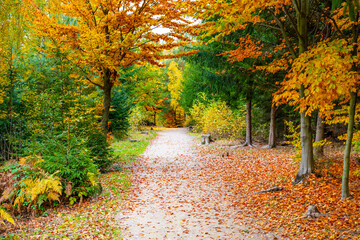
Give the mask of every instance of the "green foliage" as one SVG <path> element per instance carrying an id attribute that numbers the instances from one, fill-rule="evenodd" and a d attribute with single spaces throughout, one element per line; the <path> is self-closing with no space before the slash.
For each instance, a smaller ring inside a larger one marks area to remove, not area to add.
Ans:
<path id="1" fill-rule="evenodd" d="M 105 172 L 108 167 L 110 167 L 113 162 L 112 157 L 112 152 L 110 146 L 110 145 L 106 140 L 103 135 L 99 130 L 98 132 L 90 133 L 88 135 L 86 143 L 86 147 L 90 152 L 90 157 L 100 170 L 101 172 Z"/>
<path id="2" fill-rule="evenodd" d="M 63 186 L 68 186 L 66 194 L 69 196 L 76 196 L 80 197 L 95 194 L 101 192 L 101 186 L 99 185 L 94 186 L 89 176 L 89 173 L 98 176 L 98 170 L 97 166 L 92 159 L 90 150 L 86 146 L 86 139 L 74 135 L 69 139 L 65 141 L 63 140 L 61 135 L 55 136 L 40 140 L 33 140 L 27 148 L 34 154 L 37 154 L 43 156 L 43 161 L 38 164 L 42 169 L 51 174 L 57 173 L 57 174 L 62 180 Z"/>
<path id="3" fill-rule="evenodd" d="M 158 125 L 158 121 L 159 115 L 164 115 L 163 111 L 169 107 L 170 103 L 167 103 L 168 97 L 168 90 L 166 84 L 165 75 L 161 68 L 156 66 L 146 65 L 141 67 L 140 66 L 136 75 L 132 76 L 131 83 L 132 81 L 131 92 L 134 99 L 135 108 L 136 116 L 139 112 L 141 116 L 137 116 L 136 118 L 138 122 L 148 125 Z"/>
<path id="4" fill-rule="evenodd" d="M 212 134 L 215 137 L 225 137 L 238 138 L 244 129 L 245 125 L 244 111 L 234 111 L 229 108 L 224 101 L 207 100 L 206 96 L 202 93 L 203 94 L 199 94 L 199 99 L 195 103 L 191 109 L 190 112 L 193 119 L 196 123 L 198 128 L 202 130 L 203 132 Z"/>
<path id="5" fill-rule="evenodd" d="M 131 109 L 129 121 L 130 125 L 130 129 L 133 131 L 140 130 L 141 126 L 144 126 L 145 124 L 146 118 L 146 114 L 143 110 L 145 109 L 140 106 L 137 106 Z"/>
<path id="6" fill-rule="evenodd" d="M 115 88 L 113 92 L 114 93 L 112 99 L 112 109 L 110 112 L 110 121 L 111 121 L 110 125 L 112 134 L 118 139 L 120 139 L 125 136 L 130 127 L 129 118 L 130 112 L 132 105 L 128 91 L 124 88 Z"/>

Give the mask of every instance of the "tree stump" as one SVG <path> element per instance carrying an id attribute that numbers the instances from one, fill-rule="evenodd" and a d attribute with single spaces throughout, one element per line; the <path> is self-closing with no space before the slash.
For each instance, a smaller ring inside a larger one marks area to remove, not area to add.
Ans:
<path id="1" fill-rule="evenodd" d="M 191 132 L 193 132 L 193 126 L 191 125 L 188 126 L 188 131 Z"/>
<path id="2" fill-rule="evenodd" d="M 201 144 L 204 145 L 208 145 L 210 143 L 211 139 L 211 135 L 209 134 L 205 134 L 201 136 Z"/>
<path id="3" fill-rule="evenodd" d="M 306 213 L 305 214 L 306 217 L 311 218 L 315 218 L 323 216 L 327 216 L 327 214 L 324 214 L 320 213 L 320 212 L 316 206 L 312 205 L 311 204 L 308 208 Z"/>

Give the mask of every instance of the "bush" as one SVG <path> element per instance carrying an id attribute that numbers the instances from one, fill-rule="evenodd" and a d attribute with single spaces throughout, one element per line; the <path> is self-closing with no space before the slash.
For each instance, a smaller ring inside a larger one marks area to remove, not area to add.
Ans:
<path id="1" fill-rule="evenodd" d="M 51 203 L 54 201 L 60 201 L 60 196 L 62 193 L 62 188 L 60 178 L 54 174 L 56 173 L 50 175 L 37 166 L 43 160 L 38 156 L 23 158 L 18 162 L 13 161 L 9 163 L 1 169 L 0 173 L 2 185 L 0 189 L 1 196 L 0 203 L 9 202 L 11 207 L 16 209 L 20 213 L 24 211 L 30 212 L 34 215 L 40 210 L 44 209 L 43 204 L 47 202 Z"/>
<path id="2" fill-rule="evenodd" d="M 222 137 L 238 138 L 245 127 L 245 119 L 243 111 L 233 111 L 227 106 L 225 102 L 221 101 L 212 101 L 206 102 L 206 99 L 203 95 L 202 100 L 204 101 L 196 101 L 196 102 L 191 109 L 190 112 L 193 119 L 196 123 L 198 128 L 204 132 L 211 134 L 215 137 L 224 138 Z"/>
<path id="3" fill-rule="evenodd" d="M 130 117 L 129 121 L 130 125 L 132 131 L 140 130 L 141 126 L 144 126 L 145 124 L 146 117 L 145 113 L 141 110 L 142 108 L 141 106 L 137 106 L 132 109 L 131 110 Z"/>
<path id="4" fill-rule="evenodd" d="M 110 125 L 111 131 L 116 138 L 119 139 L 123 138 L 127 133 L 129 129 L 130 125 L 129 120 L 130 110 L 132 105 L 130 102 L 130 98 L 125 90 L 123 89 L 116 88 L 114 92 L 114 95 L 112 99 L 112 111 L 110 111 Z"/>
<path id="5" fill-rule="evenodd" d="M 85 140 L 76 136 L 72 136 L 71 141 L 69 142 L 61 140 L 61 136 L 58 137 L 54 136 L 52 138 L 44 139 L 41 141 L 33 141 L 31 145 L 32 151 L 34 153 L 42 156 L 43 160 L 37 165 L 40 167 L 46 172 L 50 174 L 56 174 L 60 177 L 67 196 L 73 202 L 78 199 L 82 200 L 84 196 L 92 195 L 101 192 L 101 187 L 99 183 L 97 183 L 96 178 L 99 175 L 97 166 L 91 157 L 91 153 L 87 146 Z"/>
<path id="6" fill-rule="evenodd" d="M 90 133 L 86 143 L 86 147 L 90 150 L 90 156 L 101 172 L 105 172 L 107 168 L 113 164 L 112 155 L 112 151 L 110 147 L 110 145 L 105 139 L 103 134 L 101 133 L 92 133 L 91 135 Z"/>

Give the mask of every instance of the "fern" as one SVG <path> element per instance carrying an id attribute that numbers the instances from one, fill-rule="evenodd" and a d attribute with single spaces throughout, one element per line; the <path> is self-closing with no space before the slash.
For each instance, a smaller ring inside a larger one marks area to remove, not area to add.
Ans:
<path id="1" fill-rule="evenodd" d="M 14 220 L 11 215 L 4 210 L 5 209 L 0 208 L 0 219 L 1 223 L 5 224 L 4 223 L 3 219 L 4 220 L 5 220 L 13 224 L 14 226 L 15 224 Z"/>
<path id="2" fill-rule="evenodd" d="M 91 172 L 88 172 L 87 175 L 90 182 L 92 186 L 97 186 L 98 182 L 97 178 L 95 174 Z"/>
<path id="3" fill-rule="evenodd" d="M 19 212 L 21 206 L 26 202 L 24 201 L 28 201 L 33 205 L 37 205 L 39 208 L 45 200 L 54 201 L 60 201 L 59 198 L 62 192 L 62 188 L 61 184 L 60 179 L 53 174 L 51 175 L 44 173 L 42 178 L 36 178 L 34 179 L 28 178 L 21 181 L 21 188 L 17 197 L 14 202 L 14 205 L 18 205 Z"/>

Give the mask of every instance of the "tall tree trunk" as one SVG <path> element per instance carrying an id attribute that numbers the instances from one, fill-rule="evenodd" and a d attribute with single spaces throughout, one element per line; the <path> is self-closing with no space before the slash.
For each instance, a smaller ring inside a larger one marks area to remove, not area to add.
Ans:
<path id="1" fill-rule="evenodd" d="M 111 92 L 113 85 L 113 84 L 111 81 L 111 71 L 108 69 L 107 68 L 104 72 L 103 78 L 104 84 L 103 90 L 104 94 L 103 99 L 103 111 L 101 125 L 105 139 L 107 139 L 107 136 L 109 127 L 108 123 L 109 121 L 109 117 L 111 102 Z"/>
<path id="2" fill-rule="evenodd" d="M 271 107 L 270 120 L 270 126 L 268 144 L 268 148 L 275 148 L 276 146 L 276 107 L 272 105 Z"/>
<path id="3" fill-rule="evenodd" d="M 349 119 L 347 131 L 347 138 L 345 148 L 343 166 L 342 187 L 342 199 L 344 199 L 350 196 L 349 193 L 349 170 L 350 158 L 352 142 L 353 134 L 353 129 L 355 117 L 356 103 L 357 93 L 352 92 L 351 95 L 349 111 Z"/>
<path id="4" fill-rule="evenodd" d="M 301 141 L 302 149 L 301 160 L 299 170 L 294 180 L 294 184 L 300 183 L 306 177 L 314 170 L 313 148 L 312 141 L 311 120 L 310 116 L 306 116 L 304 111 L 300 113 L 301 131 Z M 299 55 L 307 50 L 308 42 L 308 29 L 307 24 L 308 18 L 310 11 L 310 0 L 299 0 L 297 1 L 292 1 L 297 5 L 295 6 L 297 17 L 297 27 L 299 35 L 298 37 L 299 41 Z M 300 98 L 304 97 L 305 86 L 301 85 L 299 90 L 300 94 Z"/>
<path id="5" fill-rule="evenodd" d="M 324 135 L 325 123 L 324 125 L 323 120 L 318 114 L 317 120 L 316 131 L 315 142 L 318 142 L 324 140 Z M 314 150 L 314 155 L 315 159 L 317 159 L 324 156 L 324 145 L 323 145 L 316 147 Z"/>
<path id="6" fill-rule="evenodd" d="M 352 144 L 353 132 L 354 121 L 355 121 L 356 108 L 357 92 L 351 92 L 350 95 L 349 117 L 347 133 L 347 138 L 345 147 L 343 167 L 342 186 L 342 199 L 346 199 L 350 196 L 349 191 L 349 169 L 351 149 Z M 352 53 L 353 56 L 357 56 L 358 48 L 357 42 L 358 40 L 359 31 L 358 24 L 354 24 L 353 27 L 352 31 L 353 37 L 352 41 L 354 44 L 353 48 Z M 357 23 L 359 19 L 359 14 L 357 11 L 356 16 L 355 23 Z M 353 64 L 352 69 L 353 71 L 357 71 L 357 67 L 356 64 Z"/>
<path id="7" fill-rule="evenodd" d="M 313 148 L 312 141 L 311 119 L 310 116 L 305 116 L 305 112 L 301 112 L 300 114 L 301 118 L 301 133 L 300 133 L 302 149 L 300 167 L 296 176 L 294 180 L 294 184 L 300 183 L 305 178 L 311 173 L 313 172 L 314 168 Z"/>
<path id="8" fill-rule="evenodd" d="M 244 146 L 252 146 L 252 135 L 251 112 L 251 108 L 252 102 L 251 104 L 251 99 L 248 99 L 246 105 L 246 137 L 245 141 Z"/>

